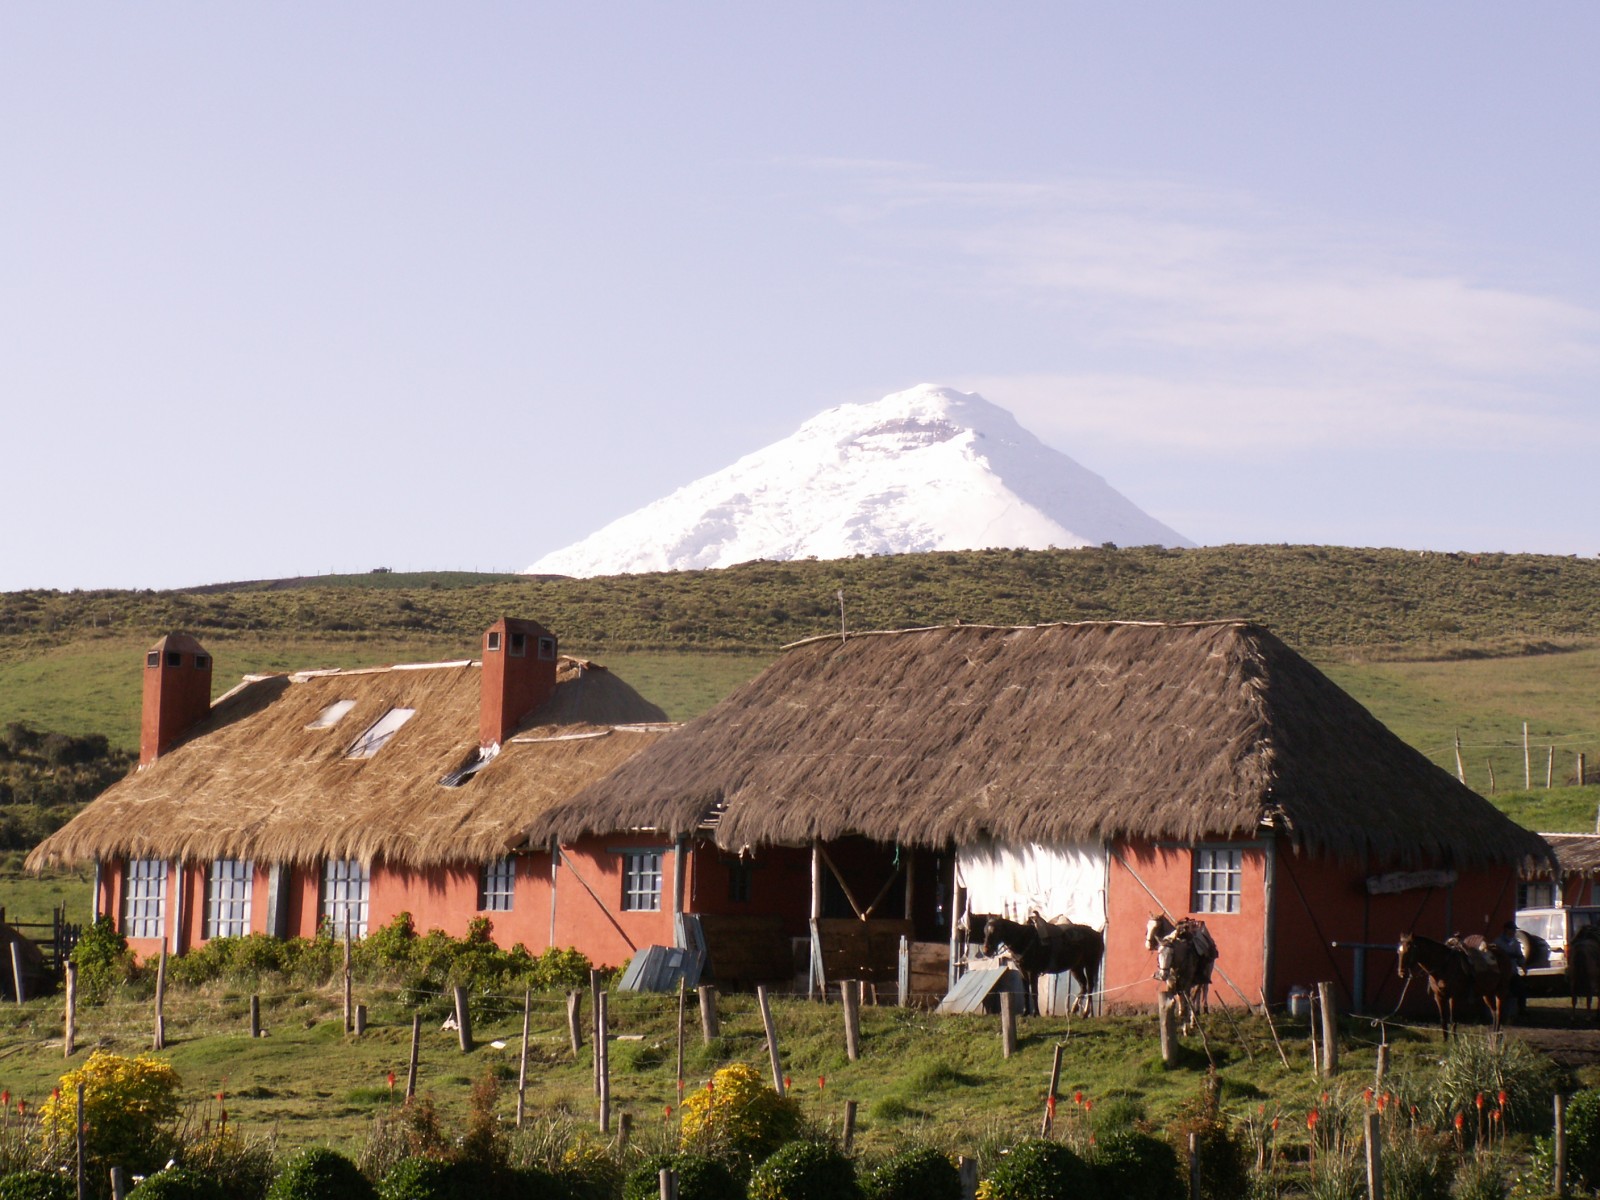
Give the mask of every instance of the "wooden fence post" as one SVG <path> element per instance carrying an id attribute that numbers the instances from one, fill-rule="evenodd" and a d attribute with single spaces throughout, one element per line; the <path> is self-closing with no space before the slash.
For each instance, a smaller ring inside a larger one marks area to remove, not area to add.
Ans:
<path id="1" fill-rule="evenodd" d="M 1559 1197 L 1567 1195 L 1567 1143 L 1565 1123 L 1565 1097 L 1558 1092 L 1554 1097 L 1554 1174 L 1553 1185 L 1555 1194 Z"/>
<path id="2" fill-rule="evenodd" d="M 676 1047 L 676 1104 L 681 1106 L 684 1094 L 684 1055 L 686 996 L 686 981 L 680 975 L 677 1002 Z"/>
<path id="3" fill-rule="evenodd" d="M 458 986 L 453 989 L 456 1020 L 458 1028 L 458 1037 L 460 1048 L 463 1053 L 470 1052 L 474 1047 L 467 988 Z"/>
<path id="4" fill-rule="evenodd" d="M 958 1176 L 963 1200 L 975 1200 L 978 1184 L 978 1174 L 979 1164 L 976 1158 L 963 1155 L 958 1157 Z"/>
<path id="5" fill-rule="evenodd" d="M 572 1052 L 575 1060 L 579 1057 L 583 1044 L 581 1009 L 583 994 L 582 990 L 571 990 L 566 993 L 569 1036 Z"/>
<path id="6" fill-rule="evenodd" d="M 860 1016 L 861 984 L 859 980 L 844 980 L 841 985 L 841 995 L 847 1057 L 850 1062 L 858 1062 L 860 1043 Z"/>
<path id="7" fill-rule="evenodd" d="M 1318 996 L 1321 1015 L 1323 1048 L 1322 1076 L 1329 1079 L 1338 1071 L 1337 1003 L 1333 983 L 1325 981 L 1318 984 Z"/>
<path id="8" fill-rule="evenodd" d="M 1553 783 L 1555 748 L 1553 744 L 1549 748 L 1547 767 L 1546 790 L 1553 788 Z"/>
<path id="9" fill-rule="evenodd" d="M 168 956 L 167 939 L 163 936 L 158 964 L 155 998 L 155 1025 L 153 1043 L 156 1052 L 165 1048 L 164 999 Z"/>
<path id="10" fill-rule="evenodd" d="M 1189 1188 L 1190 1200 L 1201 1200 L 1201 1178 L 1198 1139 L 1197 1132 L 1190 1131 L 1187 1136 L 1187 1161 L 1189 1180 Z"/>
<path id="11" fill-rule="evenodd" d="M 526 1082 L 529 1051 L 529 1042 L 531 1011 L 531 987 L 525 989 L 524 1009 L 522 1021 L 517 1091 L 515 1126 L 520 1129 L 524 1124 Z"/>
<path id="12" fill-rule="evenodd" d="M 677 1172 L 671 1168 L 662 1168 L 659 1173 L 659 1194 L 660 1200 L 679 1200 Z"/>
<path id="13" fill-rule="evenodd" d="M 911 1001 L 911 960 L 910 939 L 903 934 L 900 939 L 897 963 L 897 1002 L 900 1007 L 907 1007 Z"/>
<path id="14" fill-rule="evenodd" d="M 110 1167 L 110 1179 L 112 1200 L 125 1200 L 127 1192 L 126 1171 L 121 1165 Z"/>
<path id="15" fill-rule="evenodd" d="M 757 1002 L 762 1017 L 773 1080 L 774 1089 L 780 1097 L 786 1094 L 776 1031 L 770 1007 L 768 992 L 765 985 L 757 985 Z"/>
<path id="16" fill-rule="evenodd" d="M 64 1032 L 64 1058 L 70 1059 L 74 1053 L 76 1040 L 77 965 L 69 961 L 65 965 L 65 1009 Z"/>
<path id="17" fill-rule="evenodd" d="M 1164 1066 L 1169 1068 L 1177 1066 L 1179 1048 L 1176 1007 L 1176 1001 L 1173 996 L 1164 994 L 1158 998 L 1158 1019 L 1160 1052 Z"/>
<path id="18" fill-rule="evenodd" d="M 252 1039 L 258 1039 L 261 1035 L 260 1012 L 260 994 L 251 994 L 249 1008 L 249 1034 Z"/>
<path id="19" fill-rule="evenodd" d="M 357 1039 L 365 1035 L 368 1019 L 368 1010 L 365 1003 L 357 1003 L 354 1008 L 353 1032 Z"/>
<path id="20" fill-rule="evenodd" d="M 1382 1175 L 1380 1114 L 1374 1109 L 1365 1113 L 1365 1154 L 1368 1200 L 1383 1200 L 1383 1182 Z"/>
<path id="21" fill-rule="evenodd" d="M 609 1051 L 608 1040 L 608 994 L 601 990 L 596 997 L 596 1036 L 595 1049 L 598 1066 L 599 1094 L 599 1128 L 602 1133 L 610 1133 Z"/>
<path id="22" fill-rule="evenodd" d="M 1015 1053 L 1017 1041 L 1013 994 L 1008 989 L 999 994 L 1000 1014 L 1000 1026 L 1003 1058 L 1009 1059 Z"/>
<path id="23" fill-rule="evenodd" d="M 595 1041 L 595 1046 L 592 1058 L 592 1070 L 594 1094 L 598 1099 L 601 1089 L 600 1083 L 602 1044 L 600 1002 L 601 990 L 599 969 L 591 969 L 589 975 L 591 1007 L 591 1034 Z"/>
<path id="24" fill-rule="evenodd" d="M 712 985 L 701 985 L 698 989 L 700 1016 L 703 1040 L 703 1044 L 709 1045 L 712 1040 L 719 1036 L 719 1025 L 717 1005 L 717 988 Z"/>
<path id="25" fill-rule="evenodd" d="M 353 1029 L 354 1012 L 352 1004 L 352 936 L 350 915 L 347 906 L 345 915 L 343 951 L 343 975 L 342 982 L 344 1030 L 348 1035 Z"/>
<path id="26" fill-rule="evenodd" d="M 1389 1067 L 1389 1047 L 1387 1043 L 1382 1043 L 1377 1049 L 1375 1072 L 1375 1090 L 1381 1090 Z"/>
<path id="27" fill-rule="evenodd" d="M 1047 1136 L 1053 1126 L 1053 1120 L 1057 1097 L 1064 1047 L 1063 1043 L 1057 1042 L 1054 1047 L 1053 1057 L 1044 1115 L 1041 1126 L 1041 1137 Z"/>
<path id="28" fill-rule="evenodd" d="M 856 1125 L 858 1101 L 852 1099 L 845 1100 L 844 1121 L 842 1136 L 842 1145 L 844 1153 L 848 1155 L 852 1152 Z"/>
<path id="29" fill-rule="evenodd" d="M 632 1113 L 625 1111 L 618 1115 L 618 1128 L 616 1146 L 617 1153 L 620 1155 L 626 1152 L 631 1136 L 632 1124 Z"/>
<path id="30" fill-rule="evenodd" d="M 405 1096 L 406 1101 L 414 1100 L 418 1079 L 421 1023 L 421 1011 L 414 1010 Z"/>

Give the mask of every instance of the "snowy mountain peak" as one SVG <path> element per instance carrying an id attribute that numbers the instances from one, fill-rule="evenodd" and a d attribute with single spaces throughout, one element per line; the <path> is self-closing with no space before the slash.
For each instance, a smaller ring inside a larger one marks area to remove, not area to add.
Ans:
<path id="1" fill-rule="evenodd" d="M 1032 436 L 1010 413 L 975 394 L 924 384 L 870 403 L 838 406 L 805 422 L 795 434 L 611 523 L 578 543 L 543 556 L 527 572 L 584 576 L 720 567 L 754 559 L 839 558 L 853 555 L 1002 547 L 1071 547 L 1102 544 L 1190 546 L 1182 536 L 1144 513 L 1099 477 Z"/>

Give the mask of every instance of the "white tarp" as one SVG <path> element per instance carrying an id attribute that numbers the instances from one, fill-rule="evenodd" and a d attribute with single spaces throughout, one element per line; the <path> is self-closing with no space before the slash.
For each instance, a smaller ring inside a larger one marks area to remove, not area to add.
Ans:
<path id="1" fill-rule="evenodd" d="M 1001 915 L 1023 921 L 1035 910 L 1052 923 L 1070 921 L 1103 930 L 1106 924 L 1105 907 L 1107 856 L 1103 843 L 1062 846 L 1020 845 L 985 841 L 959 849 L 957 857 L 957 882 L 966 890 L 966 911 Z"/>

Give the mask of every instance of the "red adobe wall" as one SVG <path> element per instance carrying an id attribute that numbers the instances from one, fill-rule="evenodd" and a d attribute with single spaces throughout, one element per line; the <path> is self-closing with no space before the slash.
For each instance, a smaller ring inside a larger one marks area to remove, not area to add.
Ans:
<path id="1" fill-rule="evenodd" d="M 1147 919 L 1164 906 L 1174 917 L 1190 915 L 1193 880 L 1193 850 L 1167 843 L 1113 843 L 1108 871 L 1106 949 L 1104 980 L 1108 1008 L 1153 1007 L 1158 1000 L 1158 986 L 1153 977 L 1156 955 L 1144 947 Z M 1217 943 L 1218 961 L 1211 991 L 1212 1003 L 1255 1003 L 1262 983 L 1265 939 L 1265 849 L 1259 844 L 1243 844 L 1241 889 L 1242 911 L 1236 914 L 1198 914 Z M 1218 843 L 1213 846 L 1240 846 L 1239 842 Z M 1228 980 L 1245 994 L 1243 1000 Z"/>
<path id="2" fill-rule="evenodd" d="M 1395 947 L 1401 933 L 1410 931 L 1440 940 L 1457 933 L 1495 935 L 1510 916 L 1515 902 L 1515 872 L 1507 867 L 1462 872 L 1450 886 L 1421 888 L 1380 895 L 1367 894 L 1366 878 L 1409 869 L 1397 863 L 1366 866 L 1300 855 L 1281 845 L 1277 865 L 1277 910 L 1275 926 L 1272 1001 L 1282 1001 L 1292 985 L 1311 986 L 1320 981 L 1334 981 L 1343 1006 L 1354 1004 L 1355 948 L 1330 946 L 1330 942 L 1363 943 L 1386 948 L 1365 951 L 1365 1011 L 1390 1011 L 1398 1001 L 1402 985 L 1397 975 Z M 1407 1011 L 1429 1011 L 1423 990 L 1414 983 L 1407 993 Z"/>

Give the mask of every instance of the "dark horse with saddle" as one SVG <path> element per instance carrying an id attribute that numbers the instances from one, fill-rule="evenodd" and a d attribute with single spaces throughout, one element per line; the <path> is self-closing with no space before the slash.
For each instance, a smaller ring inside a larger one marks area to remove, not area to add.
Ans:
<path id="1" fill-rule="evenodd" d="M 1040 975 L 1070 972 L 1078 985 L 1079 993 L 1073 1002 L 1072 1011 L 1092 1012 L 1092 998 L 1104 951 L 1104 934 L 1088 926 L 1070 922 L 1048 923 L 1035 911 L 1026 922 L 1014 921 L 999 915 L 973 914 L 967 918 L 968 939 L 975 942 L 981 935 L 983 955 L 994 958 L 1004 950 L 1009 953 L 1023 979 L 1025 991 L 1024 1012 L 1037 1012 L 1037 980 Z"/>

